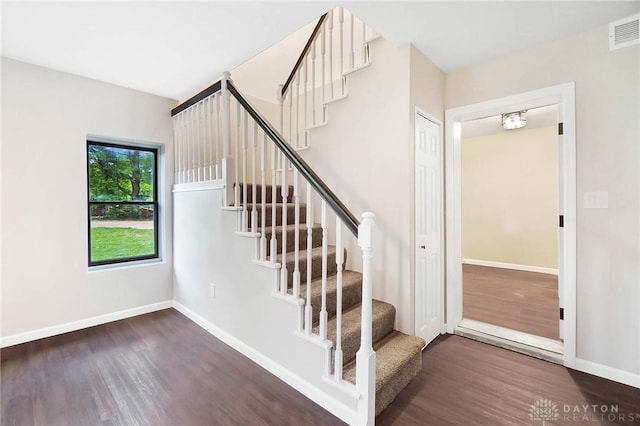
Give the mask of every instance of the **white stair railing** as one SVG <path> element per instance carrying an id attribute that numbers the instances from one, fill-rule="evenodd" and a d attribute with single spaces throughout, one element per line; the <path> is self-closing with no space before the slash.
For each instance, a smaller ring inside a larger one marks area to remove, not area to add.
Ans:
<path id="1" fill-rule="evenodd" d="M 289 110 L 282 115 L 288 118 L 282 130 L 285 135 L 284 129 L 289 129 L 290 141 L 296 149 L 308 148 L 309 144 L 308 130 L 317 126 L 325 124 L 327 119 L 326 110 L 327 103 L 346 95 L 347 74 L 370 63 L 369 43 L 377 34 L 348 11 L 339 6 L 321 17 L 313 31 L 308 43 L 303 50 L 289 77 L 283 86 L 280 95 L 282 99 L 279 107 Z M 335 26 L 338 32 L 333 32 Z M 355 55 L 358 51 L 363 53 Z"/>
<path id="2" fill-rule="evenodd" d="M 220 179 L 225 185 L 224 206 L 237 211 L 238 221 L 236 232 L 256 240 L 254 262 L 274 269 L 274 293 L 277 297 L 291 300 L 300 306 L 300 314 L 293 328 L 310 338 L 326 342 L 329 334 L 328 291 L 328 272 L 332 250 L 335 250 L 336 288 L 336 318 L 335 341 L 327 352 L 327 363 L 317 367 L 320 376 L 328 376 L 339 386 L 354 389 L 359 394 L 357 414 L 365 423 L 372 424 L 375 410 L 375 353 L 372 347 L 372 276 L 371 271 L 373 214 L 365 213 L 361 222 L 357 220 L 300 156 L 275 128 L 257 112 L 234 86 L 227 72 L 221 81 L 212 86 L 212 93 L 203 95 L 186 107 L 180 106 L 174 109 L 175 184 L 181 184 Z M 343 380 L 342 313 L 343 297 L 342 272 L 345 265 L 343 227 L 355 237 L 362 252 L 361 344 L 356 356 L 356 386 Z M 311 103 L 309 110 L 324 111 L 324 105 L 318 107 L 314 102 L 325 99 L 324 87 L 318 96 L 309 90 L 305 67 L 295 74 L 292 80 L 296 86 L 304 80 L 304 88 L 298 97 L 281 98 L 281 104 L 299 105 L 295 110 L 281 111 L 280 126 L 282 133 L 288 133 L 291 142 L 305 139 L 306 129 L 300 128 L 306 118 L 304 104 Z M 310 58 L 311 65 L 325 63 L 325 49 L 318 47 L 322 59 Z M 320 289 L 319 305 L 314 307 L 312 294 L 316 285 Z M 319 224 L 314 223 L 314 206 L 318 206 L 321 215 Z M 331 49 L 332 39 L 327 37 L 329 63 L 333 62 Z M 327 23 L 323 33 L 330 37 L 333 25 Z M 314 240 L 314 228 L 321 230 L 321 241 Z M 309 122 L 314 123 L 316 112 L 312 112 Z M 314 85 L 316 79 L 312 71 L 310 84 Z M 288 123 L 287 118 L 305 116 Z M 347 34 L 365 34 L 359 31 L 347 31 Z M 349 18 L 347 26 L 356 20 Z M 339 14 L 329 13 L 332 19 Z M 269 195 L 267 181 L 271 186 Z M 320 80 L 324 83 L 324 73 Z"/>

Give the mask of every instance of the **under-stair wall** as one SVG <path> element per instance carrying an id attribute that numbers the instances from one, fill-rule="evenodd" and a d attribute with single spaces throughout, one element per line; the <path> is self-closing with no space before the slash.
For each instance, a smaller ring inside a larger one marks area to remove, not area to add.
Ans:
<path id="1" fill-rule="evenodd" d="M 357 407 L 356 393 L 347 394 L 330 381 L 323 379 L 311 365 L 322 366 L 325 362 L 326 348 L 301 338 L 294 333 L 299 313 L 299 305 L 273 296 L 274 270 L 253 263 L 254 239 L 239 237 L 236 233 L 238 211 L 222 210 L 224 191 L 217 183 L 205 182 L 183 185 L 174 192 L 174 228 L 175 266 L 174 299 L 179 310 L 222 340 L 288 383 L 350 424 L 360 424 L 359 418 L 354 417 Z"/>

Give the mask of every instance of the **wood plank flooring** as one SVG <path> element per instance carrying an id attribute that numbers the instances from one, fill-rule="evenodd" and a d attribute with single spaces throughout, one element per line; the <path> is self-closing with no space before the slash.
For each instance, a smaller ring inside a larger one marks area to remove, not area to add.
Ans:
<path id="1" fill-rule="evenodd" d="M 170 309 L 8 348 L 1 350 L 1 425 L 83 425 L 337 425 L 343 423 L 243 356 L 213 337 L 175 310 Z M 545 397 L 558 405 L 560 419 L 546 424 L 640 424 L 640 390 L 570 370 L 560 366 L 457 336 L 439 336 L 423 353 L 423 370 L 376 420 L 378 425 L 527 425 L 542 424 L 529 419 L 529 409 L 534 402 Z M 564 403 L 570 407 L 586 404 L 617 404 L 619 413 L 628 416 L 638 413 L 635 422 L 621 421 L 619 416 L 613 421 L 564 421 Z"/>
<path id="2" fill-rule="evenodd" d="M 634 388 L 583 373 L 567 369 L 562 366 L 454 335 L 439 336 L 423 353 L 423 369 L 387 409 L 377 417 L 376 425 L 432 425 L 437 426 L 460 425 L 520 425 L 527 426 L 542 425 L 542 421 L 533 421 L 529 416 L 531 406 L 538 400 L 547 399 L 557 406 L 558 418 L 554 421 L 547 421 L 545 425 L 603 425 L 607 424 L 640 425 L 640 389 Z M 602 417 L 603 407 L 617 406 L 618 412 L 614 418 Z M 584 413 L 583 404 L 596 404 L 599 408 L 588 407 Z M 579 412 L 574 412 L 577 404 Z"/>
<path id="3" fill-rule="evenodd" d="M 557 276 L 549 274 L 522 271 L 464 264 L 463 269 L 463 317 L 528 333 L 552 339 L 559 340 L 559 305 Z"/>

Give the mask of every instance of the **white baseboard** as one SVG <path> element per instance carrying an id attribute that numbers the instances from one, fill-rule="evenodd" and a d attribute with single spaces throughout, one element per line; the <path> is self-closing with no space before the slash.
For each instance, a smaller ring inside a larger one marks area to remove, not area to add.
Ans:
<path id="1" fill-rule="evenodd" d="M 463 258 L 461 263 L 466 264 L 491 267 L 524 271 L 531 272 L 543 273 L 547 274 L 558 275 L 558 269 L 526 265 L 499 262 L 483 260 L 473 259 L 469 259 Z"/>
<path id="2" fill-rule="evenodd" d="M 309 382 L 294 374 L 270 358 L 259 352 L 234 336 L 216 326 L 209 321 L 175 300 L 173 307 L 215 337 L 247 357 L 313 401 L 320 406 L 347 423 L 353 425 L 362 423 L 354 411 L 335 400 L 327 397 L 327 395 Z"/>
<path id="3" fill-rule="evenodd" d="M 15 334 L 0 338 L 0 346 L 2 348 L 32 341 L 57 335 L 103 324 L 148 313 L 173 307 L 173 300 L 169 300 L 161 302 L 101 315 L 58 325 L 39 329 L 23 333 Z"/>
<path id="4" fill-rule="evenodd" d="M 576 358 L 575 369 L 580 371 L 617 382 L 634 387 L 640 388 L 640 374 L 636 374 L 614 368 L 583 359 Z"/>

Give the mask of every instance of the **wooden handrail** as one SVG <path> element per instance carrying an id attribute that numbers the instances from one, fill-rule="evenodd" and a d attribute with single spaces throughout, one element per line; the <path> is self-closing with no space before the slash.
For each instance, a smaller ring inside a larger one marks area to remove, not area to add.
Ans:
<path id="1" fill-rule="evenodd" d="M 194 105 L 204 99 L 220 91 L 221 89 L 221 81 L 219 80 L 210 86 L 179 105 L 171 110 L 171 115 L 172 117 L 176 115 Z"/>
<path id="2" fill-rule="evenodd" d="M 359 223 L 357 219 L 330 189 L 326 184 L 301 157 L 268 122 L 242 95 L 230 81 L 227 84 L 229 91 L 282 152 L 286 157 L 300 173 L 328 204 L 349 230 L 354 236 L 358 237 L 358 227 Z"/>
<path id="3" fill-rule="evenodd" d="M 328 12 L 320 17 L 311 35 L 303 49 L 298 59 L 288 77 L 282 88 L 281 93 L 282 98 L 286 94 L 287 90 L 293 79 L 296 73 L 302 64 L 302 62 L 306 56 L 310 49 L 313 43 L 316 40 L 319 33 L 322 25 L 327 18 Z"/>

